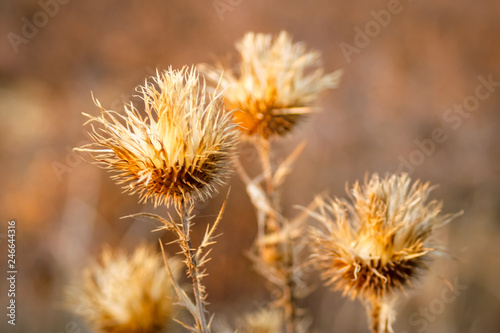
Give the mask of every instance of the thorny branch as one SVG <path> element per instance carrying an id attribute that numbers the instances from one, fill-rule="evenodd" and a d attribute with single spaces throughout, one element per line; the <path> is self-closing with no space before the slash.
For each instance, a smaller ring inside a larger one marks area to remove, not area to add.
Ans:
<path id="1" fill-rule="evenodd" d="M 190 202 L 182 201 L 179 207 L 176 209 L 181 221 L 176 223 L 169 214 L 169 220 L 155 214 L 146 213 L 142 213 L 126 216 L 127 217 L 135 217 L 139 216 L 151 218 L 160 221 L 163 225 L 154 231 L 167 230 L 173 232 L 177 239 L 171 243 L 177 243 L 180 247 L 182 252 L 186 258 L 185 262 L 188 276 L 191 278 L 193 288 L 194 302 L 178 284 L 174 279 L 167 262 L 163 246 L 160 241 L 160 243 L 166 265 L 174 286 L 178 299 L 178 303 L 186 308 L 195 320 L 195 326 L 176 320 L 176 321 L 190 331 L 198 333 L 210 333 L 211 320 L 207 322 L 207 312 L 205 308 L 206 302 L 206 290 L 202 283 L 202 278 L 206 276 L 204 265 L 210 260 L 209 255 L 211 251 L 210 246 L 215 244 L 215 231 L 219 224 L 226 206 L 226 201 L 222 206 L 216 219 L 212 226 L 208 225 L 202 241 L 198 247 L 193 247 L 190 236 L 191 222 L 193 218 L 192 211 L 194 206 Z"/>

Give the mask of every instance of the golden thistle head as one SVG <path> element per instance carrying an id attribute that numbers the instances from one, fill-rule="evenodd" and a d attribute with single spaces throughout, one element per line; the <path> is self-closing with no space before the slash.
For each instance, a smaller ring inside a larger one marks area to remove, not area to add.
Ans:
<path id="1" fill-rule="evenodd" d="M 124 184 L 123 189 L 131 194 L 139 193 L 142 203 L 151 199 L 156 205 L 164 203 L 178 203 L 182 200 L 203 199 L 210 196 L 214 192 L 216 184 L 221 184 L 228 173 L 232 154 L 234 150 L 237 135 L 233 129 L 232 112 L 225 112 L 219 89 L 210 94 L 206 90 L 205 83 L 194 68 L 189 69 L 185 67 L 180 71 L 169 69 L 153 77 L 153 81 L 137 88 L 144 102 L 145 116 L 141 116 L 132 103 L 125 106 L 124 114 L 103 109 L 96 100 L 102 112 L 97 118 L 86 114 L 90 121 L 100 125 L 90 133 L 95 142 L 77 150 L 90 152 L 99 165 L 116 173 L 112 178 L 119 184 Z"/>
<path id="2" fill-rule="evenodd" d="M 239 330 L 244 333 L 278 333 L 282 332 L 281 328 L 283 320 L 283 315 L 281 310 L 277 309 L 266 308 L 262 308 L 255 312 L 245 314 L 243 318 L 239 320 L 238 324 Z"/>
<path id="3" fill-rule="evenodd" d="M 426 201 L 432 189 L 429 184 L 417 181 L 412 184 L 408 175 L 386 177 L 382 180 L 375 173 L 362 187 L 357 182 L 351 190 L 351 202 L 340 200 L 321 201 L 318 213 L 311 214 L 322 223 L 322 228 L 314 228 L 312 232 L 316 262 L 324 278 L 328 284 L 348 295 L 370 301 L 382 299 L 389 299 L 397 293 L 411 287 L 413 282 L 426 271 L 428 262 L 435 250 L 429 242 L 434 230 L 451 220 L 455 215 L 440 215 L 442 203 L 437 201 Z"/>
<path id="4" fill-rule="evenodd" d="M 206 76 L 218 83 L 221 76 L 220 83 L 224 90 L 224 95 L 228 109 L 234 110 L 235 122 L 240 125 L 240 129 L 249 136 L 259 136 L 267 139 L 273 136 L 281 136 L 289 132 L 294 126 L 305 114 L 310 113 L 310 106 L 323 90 L 335 88 L 338 84 L 341 72 L 326 74 L 321 66 L 319 52 L 307 50 L 303 43 L 293 43 L 290 35 L 284 31 L 274 38 L 270 35 L 263 34 L 247 33 L 236 45 L 241 59 L 236 71 L 228 69 L 214 68 L 202 65 L 201 69 Z"/>
<path id="5" fill-rule="evenodd" d="M 75 285 L 68 290 L 68 304 L 72 311 L 81 317 L 98 332 L 109 333 L 127 333 L 162 332 L 168 321 L 172 317 L 173 303 L 176 297 L 171 280 L 163 260 L 152 247 L 140 246 L 129 256 L 122 252 L 109 249 L 104 250 L 99 261 L 85 269 L 81 278 Z M 178 262 L 172 262 L 170 266 L 175 279 L 180 273 L 180 266 Z"/>

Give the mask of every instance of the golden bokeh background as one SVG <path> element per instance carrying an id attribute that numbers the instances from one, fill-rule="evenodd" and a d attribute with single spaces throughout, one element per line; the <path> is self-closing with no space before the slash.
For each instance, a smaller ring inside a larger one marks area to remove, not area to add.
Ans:
<path id="1" fill-rule="evenodd" d="M 326 191 L 334 196 L 344 196 L 344 183 L 363 179 L 366 172 L 409 171 L 413 177 L 439 184 L 432 197 L 443 199 L 445 212 L 465 212 L 438 235 L 453 257 L 436 260 L 430 275 L 399 304 L 395 332 L 500 332 L 500 139 L 500 2 L 494 0 L 468 1 L 284 1 L 213 0 L 160 1 L 5 0 L 0 2 L 0 171 L 0 254 L 0 269 L 7 272 L 7 220 L 17 221 L 17 323 L 15 330 L 2 319 L 1 332 L 87 332 L 82 323 L 63 308 L 64 286 L 107 244 L 131 249 L 141 242 L 157 242 L 158 236 L 167 241 L 169 236 L 151 232 L 151 222 L 119 218 L 142 210 L 166 214 L 166 210 L 136 203 L 136 197 L 123 195 L 105 171 L 85 162 L 71 149 L 88 141 L 81 112 L 98 114 L 90 92 L 107 108 L 118 109 L 134 95 L 134 89 L 156 70 L 213 61 L 228 56 L 237 58 L 233 45 L 247 31 L 271 33 L 287 30 L 297 40 L 322 53 L 325 70 L 345 69 L 340 88 L 325 93 L 317 103 L 323 111 L 314 114 L 292 135 L 274 143 L 276 160 L 283 159 L 301 140 L 308 142 L 284 188 L 285 213 L 292 216 L 298 212 L 294 205 L 307 205 L 317 194 Z M 231 321 L 239 314 L 256 308 L 269 298 L 262 279 L 252 270 L 245 254 L 255 235 L 255 214 L 237 175 L 232 176 L 228 206 L 206 280 L 211 311 Z M 327 293 L 313 276 L 318 288 L 302 303 L 312 312 L 316 332 L 367 332 L 364 309 L 359 303 L 346 300 L 338 293 Z M 229 190 L 225 186 L 213 200 L 198 207 L 194 234 L 199 236 L 213 219 Z M 442 295 L 447 286 L 443 278 L 461 286 L 454 300 L 443 302 Z M 397 9 L 384 24 L 377 23 L 375 16 L 390 5 Z M 7 306 L 7 283 L 3 277 L 0 291 L 1 309 Z M 244 147 L 241 157 L 248 166 L 256 165 L 251 151 Z M 489 87 L 487 98 L 474 99 L 478 88 L 484 95 Z M 480 78 L 496 82 L 482 89 Z M 367 27 L 370 37 L 355 37 Z M 452 111 L 463 104 L 473 111 Z M 357 50 L 346 56 L 346 43 Z"/>

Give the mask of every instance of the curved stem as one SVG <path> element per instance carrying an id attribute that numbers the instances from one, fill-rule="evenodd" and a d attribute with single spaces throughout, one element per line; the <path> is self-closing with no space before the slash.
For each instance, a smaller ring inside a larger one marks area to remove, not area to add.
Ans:
<path id="1" fill-rule="evenodd" d="M 259 250 L 262 251 L 262 246 L 265 234 L 265 225 L 266 215 L 262 210 L 257 210 L 257 217 L 258 221 L 257 225 L 258 229 L 257 234 L 257 243 L 260 247 Z M 234 163 L 235 167 L 238 174 L 247 187 L 247 189 L 252 180 L 242 165 L 238 157 L 234 157 Z"/>

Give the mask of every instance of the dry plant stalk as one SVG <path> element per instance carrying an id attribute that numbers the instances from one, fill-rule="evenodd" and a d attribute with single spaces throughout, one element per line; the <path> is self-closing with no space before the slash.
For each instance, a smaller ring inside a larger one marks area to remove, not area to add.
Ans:
<path id="1" fill-rule="evenodd" d="M 187 274 L 192 282 L 194 297 L 194 303 L 181 287 L 175 282 L 173 274 L 169 273 L 172 278 L 175 291 L 179 300 L 179 304 L 186 308 L 195 320 L 195 326 L 173 319 L 192 332 L 210 332 L 212 317 L 207 321 L 207 312 L 205 308 L 207 294 L 201 279 L 207 275 L 204 265 L 210 260 L 209 255 L 211 251 L 209 247 L 215 244 L 215 237 L 214 233 L 222 217 L 225 206 L 225 202 L 221 209 L 217 218 L 212 226 L 208 226 L 201 244 L 197 247 L 193 246 L 191 241 L 190 232 L 194 215 L 192 215 L 193 205 L 181 202 L 176 211 L 180 218 L 180 222 L 176 222 L 169 214 L 169 219 L 165 219 L 155 214 L 141 213 L 128 216 L 126 217 L 134 217 L 139 216 L 152 218 L 159 221 L 164 225 L 155 230 L 166 230 L 174 233 L 177 238 L 174 242 L 178 244 L 183 254 L 186 258 L 184 262 L 187 269 Z M 171 271 L 164 252 L 163 245 L 160 243 L 168 271 Z"/>
<path id="2" fill-rule="evenodd" d="M 112 333 L 123 333 L 162 332 L 167 324 L 174 316 L 174 307 L 173 300 L 175 293 L 172 281 L 165 269 L 163 260 L 152 246 L 141 245 L 130 255 L 126 255 L 124 251 L 107 248 L 103 251 L 99 260 L 85 269 L 82 276 L 67 290 L 68 306 L 91 326 L 95 332 Z M 172 269 L 172 277 L 176 280 L 180 274 L 181 262 L 176 260 L 170 260 L 169 265 Z"/>
<path id="3" fill-rule="evenodd" d="M 203 266 L 209 260 L 207 248 L 214 243 L 214 232 L 222 216 L 223 208 L 212 228 L 208 228 L 201 244 L 197 248 L 191 243 L 190 230 L 194 216 L 192 214 L 194 200 L 205 199 L 213 195 L 216 185 L 223 183 L 229 172 L 237 137 L 232 120 L 233 114 L 224 110 L 220 91 L 217 87 L 210 95 L 196 69 L 185 67 L 179 71 L 170 69 L 155 76 L 151 82 L 137 88 L 142 95 L 146 116 L 142 117 L 137 109 L 131 104 L 125 107 L 125 115 L 101 108 L 102 114 L 98 117 L 87 115 L 92 123 L 97 123 L 100 127 L 94 128 L 91 134 L 95 143 L 81 147 L 79 151 L 89 152 L 101 167 L 116 173 L 112 178 L 119 184 L 124 184 L 123 189 L 131 194 L 138 193 L 142 202 L 153 201 L 156 206 L 162 204 L 173 204 L 181 222 L 176 222 L 170 215 L 168 220 L 153 214 L 134 214 L 157 219 L 163 223 L 162 228 L 173 232 L 186 259 L 187 274 L 192 280 L 194 296 L 194 303 L 179 286 L 173 281 L 180 304 L 186 307 L 195 319 L 195 325 L 180 323 L 193 332 L 210 332 L 210 325 L 205 308 L 206 292 L 201 280 L 206 275 Z"/>
<path id="4" fill-rule="evenodd" d="M 269 281 L 271 290 L 275 298 L 275 305 L 282 308 L 284 313 L 283 319 L 287 333 L 298 332 L 297 328 L 303 314 L 296 303 L 309 292 L 309 288 L 304 280 L 304 264 L 298 259 L 305 255 L 306 243 L 304 238 L 306 215 L 301 214 L 290 220 L 281 214 L 280 195 L 279 188 L 289 172 L 293 162 L 304 148 L 304 144 L 300 144 L 295 150 L 280 166 L 277 170 L 272 171 L 272 164 L 269 158 L 270 150 L 255 146 L 259 153 L 264 174 L 268 174 L 269 182 L 265 182 L 264 187 L 260 184 L 261 176 L 251 179 L 239 162 L 236 169 L 246 184 L 247 192 L 257 212 L 258 218 L 258 236 L 249 252 L 249 256 L 257 272 Z"/>
<path id="5" fill-rule="evenodd" d="M 395 318 L 394 305 L 399 295 L 413 287 L 414 282 L 428 271 L 428 263 L 439 250 L 432 243 L 432 237 L 435 230 L 452 220 L 457 214 L 440 215 L 442 203 L 437 201 L 426 202 L 433 188 L 428 183 L 414 182 L 405 174 L 398 176 L 394 175 L 382 179 L 375 173 L 370 179 L 366 179 L 363 186 L 356 182 L 350 192 L 351 201 L 318 198 L 319 208 L 315 211 L 309 211 L 311 216 L 320 222 L 320 226 L 313 228 L 311 232 L 316 264 L 326 284 L 352 298 L 358 298 L 365 304 L 373 333 L 393 332 L 392 325 Z"/>
<path id="6" fill-rule="evenodd" d="M 304 144 L 299 145 L 277 169 L 271 159 L 271 139 L 280 137 L 292 131 L 296 123 L 313 111 L 311 105 L 322 91 L 337 87 L 340 78 L 341 70 L 325 75 L 320 63 L 320 53 L 313 51 L 308 51 L 303 43 L 293 43 L 290 35 L 284 31 L 275 37 L 263 34 L 256 34 L 249 32 L 235 45 L 241 58 L 236 71 L 225 69 L 220 64 L 216 67 L 201 64 L 200 71 L 224 88 L 224 97 L 228 109 L 234 110 L 235 121 L 239 126 L 242 138 L 252 143 L 258 153 L 262 174 L 251 178 L 239 162 L 236 167 L 241 178 L 245 182 L 248 194 L 257 211 L 258 219 L 258 235 L 250 255 L 256 269 L 265 278 L 272 283 L 272 291 L 275 295 L 277 305 L 283 308 L 286 329 L 288 333 L 296 332 L 299 315 L 297 301 L 307 293 L 308 289 L 303 280 L 303 266 L 298 262 L 298 258 L 303 251 L 305 245 L 301 235 L 306 215 L 301 215 L 293 219 L 289 219 L 281 215 L 281 206 L 280 187 L 291 170 L 291 166 L 304 148 Z"/>

